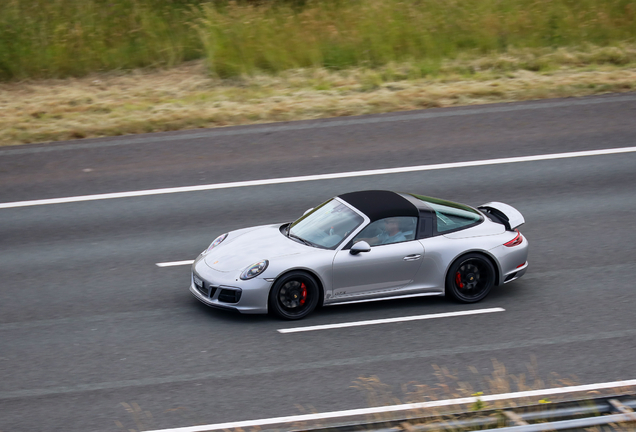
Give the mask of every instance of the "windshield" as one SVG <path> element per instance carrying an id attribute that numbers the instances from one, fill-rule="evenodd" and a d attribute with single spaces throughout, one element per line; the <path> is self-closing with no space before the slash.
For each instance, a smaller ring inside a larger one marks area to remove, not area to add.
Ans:
<path id="1" fill-rule="evenodd" d="M 364 221 L 363 217 L 359 215 L 342 203 L 333 199 L 322 204 L 296 221 L 290 226 L 289 231 L 290 237 L 296 237 L 313 245 L 324 248 L 332 249 L 336 247 L 356 228 Z"/>

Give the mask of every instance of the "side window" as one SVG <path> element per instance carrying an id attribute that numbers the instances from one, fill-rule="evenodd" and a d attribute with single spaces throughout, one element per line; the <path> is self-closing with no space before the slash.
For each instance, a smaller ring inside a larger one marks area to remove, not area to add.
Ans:
<path id="1" fill-rule="evenodd" d="M 468 226 L 480 221 L 481 219 L 479 215 L 462 209 L 433 203 L 428 203 L 434 210 L 436 215 L 437 231 L 441 233 Z"/>
<path id="2" fill-rule="evenodd" d="M 361 240 L 366 241 L 372 246 L 396 243 L 415 239 L 415 232 L 417 224 L 417 217 L 390 217 L 373 222 L 365 228 L 354 238 L 353 243 Z"/>

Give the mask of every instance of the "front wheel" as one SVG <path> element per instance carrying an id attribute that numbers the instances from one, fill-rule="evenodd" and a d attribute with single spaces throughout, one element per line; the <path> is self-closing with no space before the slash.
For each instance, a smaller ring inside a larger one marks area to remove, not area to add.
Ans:
<path id="1" fill-rule="evenodd" d="M 294 320 L 303 318 L 313 311 L 317 307 L 319 296 L 319 292 L 318 285 L 313 277 L 307 273 L 296 271 L 282 276 L 275 282 L 270 292 L 269 299 L 269 310 L 279 317 L 288 320 Z"/>
<path id="2" fill-rule="evenodd" d="M 494 284 L 495 278 L 495 269 L 492 263 L 487 258 L 480 254 L 472 253 L 463 256 L 456 260 L 451 266 L 446 278 L 446 293 L 456 300 L 463 303 L 472 303 L 480 301 L 487 296 Z"/>

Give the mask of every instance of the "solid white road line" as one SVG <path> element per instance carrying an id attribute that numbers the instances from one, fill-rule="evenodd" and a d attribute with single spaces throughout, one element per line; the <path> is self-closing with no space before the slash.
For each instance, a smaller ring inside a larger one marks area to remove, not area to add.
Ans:
<path id="1" fill-rule="evenodd" d="M 381 169 L 314 175 L 235 182 L 146 190 L 78 196 L 71 197 L 0 203 L 0 209 L 89 201 L 178 193 L 266 185 L 290 183 L 355 177 L 414 172 L 456 168 L 491 165 L 582 157 L 636 152 L 636 147 L 619 148 L 585 151 L 550 154 L 471 161 Z"/>
<path id="2" fill-rule="evenodd" d="M 529 397 L 537 397 L 568 393 L 584 392 L 615 388 L 636 386 L 636 379 L 620 381 L 583 385 L 527 391 L 472 397 L 417 403 L 385 406 L 379 407 L 310 414 L 263 419 L 185 427 L 157 430 L 148 432 L 202 432 L 226 429 L 244 428 L 256 426 L 260 427 L 268 425 L 281 424 L 306 421 L 331 419 L 355 416 L 422 409 L 475 403 L 478 399 L 484 402 L 488 402 Z"/>
<path id="3" fill-rule="evenodd" d="M 312 331 L 362 326 L 412 321 L 462 316 L 501 312 L 506 310 L 502 308 L 490 308 L 484 309 L 452 312 L 432 314 L 413 316 L 371 320 L 334 324 L 320 325 L 304 327 L 299 327 L 283 329 L 278 329 L 278 333 L 291 333 Z"/>
<path id="4" fill-rule="evenodd" d="M 189 265 L 193 264 L 194 260 L 184 260 L 184 261 L 164 262 L 160 263 L 156 263 L 156 266 L 161 267 L 181 266 L 185 265 Z"/>

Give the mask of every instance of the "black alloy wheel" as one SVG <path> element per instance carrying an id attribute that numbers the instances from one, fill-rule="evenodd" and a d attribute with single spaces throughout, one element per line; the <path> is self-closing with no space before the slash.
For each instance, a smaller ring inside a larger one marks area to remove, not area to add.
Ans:
<path id="1" fill-rule="evenodd" d="M 303 318 L 313 311 L 317 306 L 319 298 L 319 292 L 318 285 L 313 277 L 307 273 L 298 271 L 294 271 L 286 274 L 279 278 L 274 284 L 270 292 L 269 299 L 269 311 L 286 320 L 294 320 Z"/>
<path id="2" fill-rule="evenodd" d="M 472 303 L 477 302 L 486 297 L 494 285 L 495 277 L 495 269 L 492 263 L 483 255 L 476 253 L 472 253 L 463 256 L 456 260 L 450 268 L 446 278 L 446 293 L 456 300 L 463 303 Z"/>

